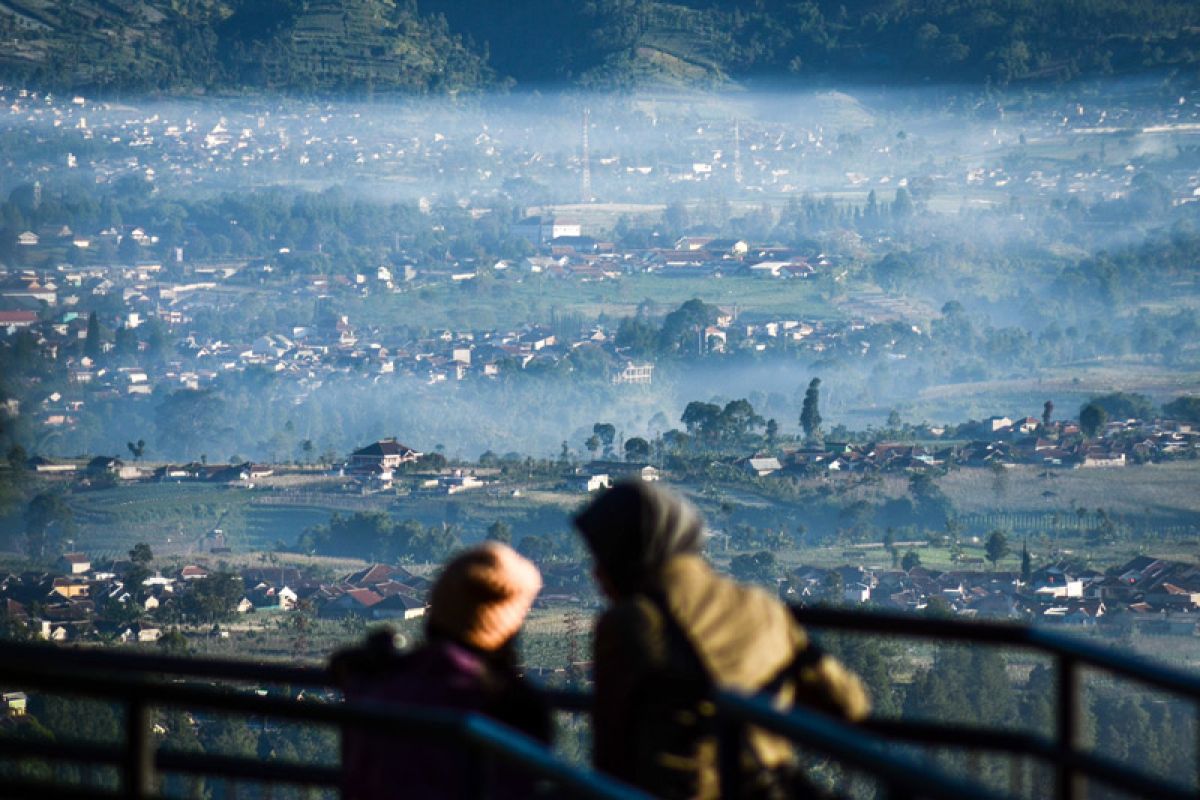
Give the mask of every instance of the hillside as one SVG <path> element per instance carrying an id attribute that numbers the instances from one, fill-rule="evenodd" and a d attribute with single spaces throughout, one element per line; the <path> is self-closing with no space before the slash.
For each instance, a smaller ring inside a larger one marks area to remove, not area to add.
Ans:
<path id="1" fill-rule="evenodd" d="M 262 90 L 307 93 L 438 92 L 484 88 L 513 80 L 519 85 L 561 84 L 608 89 L 647 85 L 695 87 L 747 82 L 865 80 L 904 83 L 935 81 L 996 85 L 1069 80 L 1079 77 L 1173 71 L 1193 80 L 1200 65 L 1200 4 L 1187 0 L 879 0 L 591 0 L 528 0 L 518 3 L 491 0 L 4 0 L 0 4 L 0 80 L 26 82 L 43 88 L 173 92 Z"/>
<path id="2" fill-rule="evenodd" d="M 413 4 L 381 0 L 129 0 L 0 0 L 0 54 L 0 77 L 30 82 L 44 88 L 167 92 L 255 90 L 313 92 L 437 92 L 488 85 L 492 75 L 483 60 L 449 32 L 444 20 L 419 12 Z"/>
<path id="3" fill-rule="evenodd" d="M 1200 4 L 1186 0 L 991 0 L 963 3 L 956 0 L 691 0 L 595 0 L 586 4 L 562 0 L 533 0 L 515 5 L 491 0 L 424 0 L 422 8 L 445 15 L 453 29 L 489 46 L 493 67 L 521 82 L 566 80 L 612 88 L 649 79 L 671 82 L 814 78 L 862 78 L 891 82 L 946 81 L 999 83 L 1070 79 L 1084 75 L 1130 74 L 1146 70 L 1184 67 L 1194 75 L 1200 59 Z"/>

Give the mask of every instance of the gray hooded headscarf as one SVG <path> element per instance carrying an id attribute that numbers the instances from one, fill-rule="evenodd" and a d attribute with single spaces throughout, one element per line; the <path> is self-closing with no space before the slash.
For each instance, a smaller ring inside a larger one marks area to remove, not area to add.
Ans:
<path id="1" fill-rule="evenodd" d="M 575 517 L 574 523 L 583 536 L 594 557 L 619 593 L 630 594 L 653 587 L 664 565 L 676 555 L 699 553 L 703 543 L 703 522 L 697 509 L 680 495 L 641 480 L 619 482 L 602 494 Z"/>

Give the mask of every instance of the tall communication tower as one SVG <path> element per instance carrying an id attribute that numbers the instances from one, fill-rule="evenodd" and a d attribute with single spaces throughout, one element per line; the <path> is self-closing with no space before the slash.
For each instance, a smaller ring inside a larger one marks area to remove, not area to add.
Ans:
<path id="1" fill-rule="evenodd" d="M 582 201 L 586 203 L 593 200 L 591 179 L 590 164 L 589 130 L 590 124 L 590 109 L 585 108 L 582 117 L 582 135 L 581 154 L 582 166 L 581 189 Z"/>
<path id="2" fill-rule="evenodd" d="M 741 160 L 740 133 L 740 126 L 739 121 L 735 120 L 734 139 L 735 137 L 734 148 L 734 179 L 736 184 L 741 185 L 743 181 L 743 174 Z"/>

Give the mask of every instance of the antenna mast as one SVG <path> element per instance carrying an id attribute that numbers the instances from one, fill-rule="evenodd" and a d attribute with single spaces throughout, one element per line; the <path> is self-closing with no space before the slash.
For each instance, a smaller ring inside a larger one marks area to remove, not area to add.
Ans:
<path id="1" fill-rule="evenodd" d="M 736 184 L 741 185 L 743 181 L 743 176 L 741 160 L 740 135 L 740 125 L 738 120 L 735 120 L 735 127 L 734 134 L 735 138 L 734 157 L 734 179 Z"/>
<path id="2" fill-rule="evenodd" d="M 589 131 L 590 123 L 590 109 L 585 108 L 582 117 L 582 145 L 581 149 L 582 171 L 581 186 L 582 202 L 587 203 L 593 199 L 592 192 L 590 165 Z"/>

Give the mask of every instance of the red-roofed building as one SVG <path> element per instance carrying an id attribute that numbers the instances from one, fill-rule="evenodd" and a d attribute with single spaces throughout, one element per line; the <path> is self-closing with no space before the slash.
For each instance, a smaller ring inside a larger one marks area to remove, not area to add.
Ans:
<path id="1" fill-rule="evenodd" d="M 38 315 L 36 311 L 18 310 L 15 311 L 0 311 L 0 329 L 6 329 L 11 330 L 28 328 L 38 322 Z"/>

